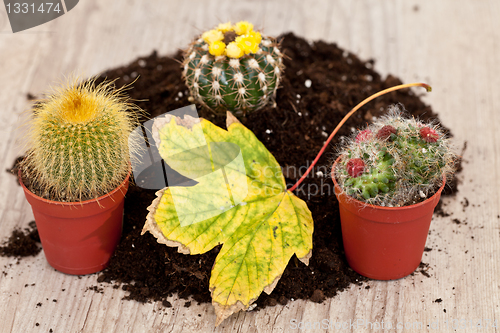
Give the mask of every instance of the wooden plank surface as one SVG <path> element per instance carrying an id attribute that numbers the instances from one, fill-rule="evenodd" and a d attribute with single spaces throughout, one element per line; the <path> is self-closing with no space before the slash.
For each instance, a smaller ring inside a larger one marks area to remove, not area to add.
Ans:
<path id="1" fill-rule="evenodd" d="M 405 82 L 424 81 L 433 85 L 433 93 L 423 96 L 455 135 L 454 140 L 458 150 L 467 142 L 458 195 L 443 200 L 451 217 L 434 217 L 426 246 L 434 250 L 425 253 L 424 261 L 430 265 L 428 278 L 420 274 L 391 282 L 369 281 L 369 289 L 355 286 L 320 304 L 299 300 L 259 311 L 243 312 L 233 316 L 214 330 L 215 316 L 211 304 L 184 306 L 184 300 L 170 299 L 173 307 L 166 309 L 156 303 L 143 304 L 122 300 L 125 291 L 97 284 L 95 274 L 79 278 L 58 273 L 49 267 L 43 254 L 22 260 L 0 257 L 0 332 L 100 332 L 395 332 L 452 332 L 457 320 L 483 320 L 483 329 L 455 330 L 461 332 L 499 332 L 498 328 L 484 326 L 486 320 L 500 320 L 500 194 L 500 135 L 498 129 L 500 122 L 500 3 L 495 0 L 474 1 L 458 0 L 424 1 L 384 0 L 287 1 L 159 0 L 139 1 L 82 0 L 72 11 L 54 21 L 26 31 L 12 34 L 4 9 L 0 7 L 0 170 L 6 170 L 23 150 L 20 144 L 23 131 L 18 125 L 23 111 L 30 107 L 25 95 L 29 92 L 39 95 L 53 82 L 73 72 L 91 75 L 125 64 L 156 49 L 161 54 L 170 54 L 187 45 L 193 36 L 221 21 L 247 19 L 272 36 L 289 30 L 310 40 L 322 39 L 333 42 L 365 59 L 375 58 L 377 71 L 398 76 Z M 6 239 L 14 227 L 25 227 L 32 218 L 31 210 L 14 178 L 5 172 L 0 172 L 0 240 Z M 331 327 L 312 330 L 293 328 L 292 319 L 305 324 L 327 320 Z M 407 325 L 405 329 L 378 329 L 382 322 Z M 90 286 L 101 286 L 105 293 L 85 290 Z M 440 330 L 433 329 L 439 320 Z M 468 223 L 455 224 L 452 219 Z M 464 208 L 465 197 L 470 204 Z"/>

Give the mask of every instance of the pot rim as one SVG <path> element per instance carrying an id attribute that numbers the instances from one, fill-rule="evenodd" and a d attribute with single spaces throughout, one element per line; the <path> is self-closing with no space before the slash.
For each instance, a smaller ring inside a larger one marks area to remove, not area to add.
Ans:
<path id="1" fill-rule="evenodd" d="M 369 208 L 389 211 L 414 209 L 424 205 L 431 200 L 435 200 L 437 195 L 439 197 L 446 184 L 446 176 L 447 175 L 443 174 L 443 180 L 442 184 L 435 194 L 429 198 L 421 202 L 411 205 L 399 207 L 388 207 L 369 204 L 356 199 L 346 193 L 340 186 L 337 182 L 334 174 L 335 168 L 342 156 L 341 154 L 335 161 L 332 167 L 331 173 L 331 177 L 334 183 L 334 188 L 339 190 L 338 195 L 342 195 L 343 194 L 349 198 L 355 204 Z"/>
<path id="2" fill-rule="evenodd" d="M 90 204 L 94 202 L 98 202 L 103 200 L 114 195 L 117 191 L 121 191 L 123 187 L 129 179 L 132 171 L 129 164 L 129 170 L 126 176 L 122 182 L 114 189 L 112 191 L 105 194 L 97 198 L 87 200 L 83 201 L 73 202 L 62 202 L 58 201 L 50 200 L 40 197 L 29 190 L 24 184 L 21 177 L 21 168 L 18 169 L 18 180 L 24 191 L 37 200 L 43 202 L 47 204 L 59 205 L 64 206 L 70 206 Z"/>

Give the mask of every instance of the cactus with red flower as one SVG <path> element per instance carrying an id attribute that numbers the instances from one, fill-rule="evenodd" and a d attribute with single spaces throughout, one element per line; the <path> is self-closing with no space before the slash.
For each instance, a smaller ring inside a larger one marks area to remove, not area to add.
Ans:
<path id="1" fill-rule="evenodd" d="M 414 118 L 406 117 L 400 105 L 390 107 L 387 116 L 382 117 L 367 128 L 354 134 L 341 149 L 342 158 L 335 171 L 336 177 L 341 187 L 351 196 L 361 201 L 380 206 L 397 207 L 415 203 L 426 198 L 442 185 L 443 175 L 447 176 L 453 173 L 456 155 L 451 152 L 449 141 L 441 128 L 435 124 L 422 122 Z"/>

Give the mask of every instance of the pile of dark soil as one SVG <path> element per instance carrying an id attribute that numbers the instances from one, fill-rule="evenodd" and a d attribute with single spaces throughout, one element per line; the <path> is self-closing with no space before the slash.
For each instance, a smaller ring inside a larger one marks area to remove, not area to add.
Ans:
<path id="1" fill-rule="evenodd" d="M 356 104 L 375 92 L 401 83 L 397 77 L 389 76 L 384 79 L 373 69 L 374 60 L 364 61 L 337 46 L 320 41 L 311 44 L 292 34 L 280 36 L 283 51 L 286 55 L 285 72 L 275 105 L 248 115 L 241 120 L 266 146 L 283 168 L 287 183 L 292 186 L 314 159 L 327 137 L 342 118 Z M 375 117 L 383 114 L 386 107 L 400 102 L 411 114 L 424 120 L 432 119 L 439 120 L 436 114 L 410 90 L 401 90 L 381 97 L 362 108 L 343 127 L 313 171 L 295 193 L 306 202 L 313 215 L 314 223 L 313 255 L 307 267 L 293 256 L 281 279 L 271 295 L 263 293 L 257 302 L 259 307 L 286 303 L 292 299 L 309 299 L 318 303 L 354 283 L 359 283 L 366 279 L 350 269 L 346 262 L 343 250 L 338 206 L 329 172 L 335 156 L 335 145 L 342 136 L 350 134 L 353 129 L 363 127 Z M 197 302 L 210 302 L 209 284 L 210 272 L 220 247 L 202 255 L 190 256 L 177 253 L 176 249 L 159 244 L 151 234 L 140 235 L 147 213 L 146 209 L 155 197 L 155 191 L 132 186 L 126 196 L 123 237 L 108 268 L 100 274 L 97 281 L 121 284 L 123 289 L 130 293 L 127 298 L 139 301 L 160 300 L 166 307 L 171 304 L 165 299 L 175 292 L 184 299 L 191 295 Z M 126 66 L 106 71 L 98 80 L 115 79 L 118 87 L 137 80 L 128 93 L 151 118 L 190 104 L 187 89 L 181 79 L 180 52 L 173 57 L 163 57 L 154 52 L 149 56 L 140 58 Z M 225 118 L 198 106 L 199 115 L 224 128 Z M 456 191 L 456 181 L 446 188 L 446 195 Z"/>
<path id="2" fill-rule="evenodd" d="M 373 69 L 374 60 L 362 61 L 352 54 L 335 45 L 320 41 L 311 44 L 292 34 L 282 35 L 282 50 L 286 54 L 284 79 L 278 93 L 275 107 L 271 106 L 240 119 L 265 145 L 284 169 L 288 184 L 293 185 L 300 175 L 289 170 L 304 172 L 321 148 L 326 138 L 346 113 L 361 100 L 378 91 L 401 83 L 399 79 L 389 75 L 385 80 Z M 155 197 L 153 191 L 132 187 L 127 195 L 123 239 L 108 268 L 99 277 L 99 282 L 119 281 L 130 294 L 128 298 L 140 301 L 163 300 L 174 292 L 183 297 L 191 296 L 198 302 L 210 302 L 208 287 L 210 272 L 219 248 L 202 255 L 191 256 L 180 254 L 174 249 L 158 244 L 151 234 L 140 235 L 147 213 L 146 209 Z M 295 193 L 307 202 L 315 223 L 313 255 L 308 267 L 293 257 L 275 289 L 271 295 L 262 294 L 257 303 L 259 307 L 285 303 L 291 299 L 310 299 L 317 302 L 332 296 L 350 285 L 366 279 L 349 269 L 343 251 L 338 207 L 329 173 L 335 154 L 335 141 L 320 160 L 317 167 Z M 187 89 L 181 79 L 180 52 L 173 57 L 160 57 L 155 52 L 149 56 L 138 59 L 127 66 L 107 71 L 101 76 L 117 80 L 118 86 L 130 83 L 139 76 L 129 93 L 151 118 L 190 104 Z M 361 128 L 383 112 L 388 105 L 400 102 L 412 115 L 425 119 L 437 119 L 437 115 L 410 90 L 392 92 L 364 107 L 347 122 L 336 138 L 350 134 L 353 128 Z M 225 117 L 216 115 L 198 105 L 198 114 L 225 129 Z M 456 190 L 453 186 L 447 188 L 448 193 Z"/>

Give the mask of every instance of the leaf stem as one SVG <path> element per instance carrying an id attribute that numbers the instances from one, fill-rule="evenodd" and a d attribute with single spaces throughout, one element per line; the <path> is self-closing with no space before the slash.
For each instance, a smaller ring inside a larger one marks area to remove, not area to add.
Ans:
<path id="1" fill-rule="evenodd" d="M 338 131 L 349 118 L 353 114 L 359 109 L 366 104 L 372 100 L 387 93 L 398 90 L 415 86 L 425 87 L 428 92 L 432 90 L 431 86 L 424 83 L 411 83 L 407 84 L 399 85 L 383 90 L 372 95 L 367 98 L 353 108 L 341 121 L 330 135 L 314 160 L 302 177 L 298 180 L 296 184 L 291 187 L 288 191 L 292 192 L 297 188 L 308 175 L 315 165 L 323 153 L 330 142 Z"/>

